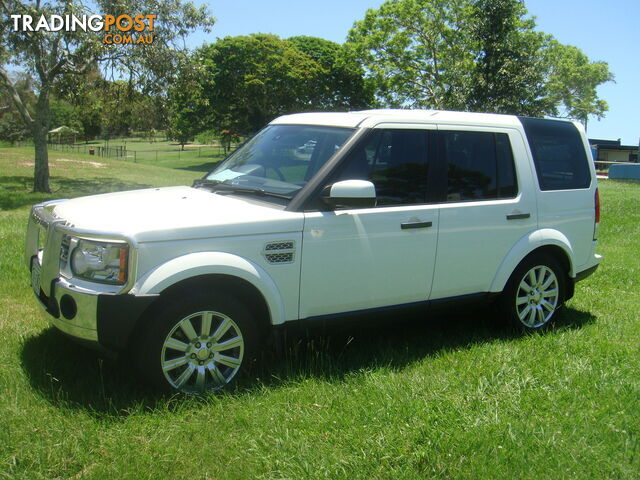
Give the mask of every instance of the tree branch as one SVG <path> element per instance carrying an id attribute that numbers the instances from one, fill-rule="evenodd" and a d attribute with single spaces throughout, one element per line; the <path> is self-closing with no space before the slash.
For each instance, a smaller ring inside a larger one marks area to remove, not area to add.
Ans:
<path id="1" fill-rule="evenodd" d="M 0 66 L 0 82 L 7 90 L 13 102 L 21 116 L 24 122 L 30 127 L 34 124 L 34 120 L 28 111 L 18 92 L 5 69 Z"/>

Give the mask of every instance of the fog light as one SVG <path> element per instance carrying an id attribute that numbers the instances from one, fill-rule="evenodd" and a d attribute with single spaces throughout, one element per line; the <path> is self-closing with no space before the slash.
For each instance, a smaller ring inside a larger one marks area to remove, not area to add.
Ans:
<path id="1" fill-rule="evenodd" d="M 77 312 L 77 305 L 75 300 L 69 295 L 64 294 L 61 298 L 60 303 L 60 310 L 62 314 L 67 320 L 71 320 L 76 316 Z"/>

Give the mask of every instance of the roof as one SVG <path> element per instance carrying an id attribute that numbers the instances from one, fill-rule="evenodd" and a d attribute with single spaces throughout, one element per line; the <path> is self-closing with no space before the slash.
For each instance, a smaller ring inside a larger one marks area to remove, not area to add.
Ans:
<path id="1" fill-rule="evenodd" d="M 590 145 L 605 146 L 619 146 L 621 145 L 621 141 L 620 139 L 616 140 L 594 139 L 589 138 L 588 140 Z"/>
<path id="2" fill-rule="evenodd" d="M 432 123 L 456 125 L 469 123 L 497 127 L 517 127 L 521 125 L 517 116 L 511 115 L 431 110 L 384 109 L 368 110 L 348 112 L 324 112 L 302 113 L 287 115 L 274 119 L 270 124 L 300 124 L 333 126 L 353 128 L 360 127 L 372 127 L 386 123 L 403 123 L 407 124 L 416 123 L 425 124 Z"/>
<path id="3" fill-rule="evenodd" d="M 604 150 L 625 151 L 638 151 L 639 147 L 638 146 L 626 145 L 597 145 L 599 151 L 600 150 Z"/>
<path id="4" fill-rule="evenodd" d="M 48 133 L 78 133 L 78 131 L 72 128 L 65 125 L 58 127 L 49 131 Z"/>
<path id="5" fill-rule="evenodd" d="M 616 140 L 593 139 L 589 139 L 589 144 L 596 147 L 600 150 L 628 151 L 636 151 L 639 149 L 638 145 L 621 145 L 620 139 Z"/>

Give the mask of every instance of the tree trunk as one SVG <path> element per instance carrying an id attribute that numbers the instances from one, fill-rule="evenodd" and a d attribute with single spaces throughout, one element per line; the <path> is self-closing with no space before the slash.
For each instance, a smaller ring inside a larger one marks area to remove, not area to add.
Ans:
<path id="1" fill-rule="evenodd" d="M 41 91 L 37 100 L 33 129 L 33 135 L 35 151 L 34 186 L 34 192 L 39 192 L 50 193 L 49 176 L 48 153 L 47 139 L 50 123 L 50 112 L 48 91 Z"/>

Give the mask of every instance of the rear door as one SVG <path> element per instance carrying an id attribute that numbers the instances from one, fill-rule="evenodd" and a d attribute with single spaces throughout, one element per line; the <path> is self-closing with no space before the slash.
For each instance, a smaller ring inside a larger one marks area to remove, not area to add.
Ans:
<path id="1" fill-rule="evenodd" d="M 524 138 L 517 129 L 471 127 L 456 125 L 438 125 L 438 157 L 440 168 L 441 190 L 440 219 L 438 249 L 431 299 L 436 299 L 488 292 L 495 275 L 503 260 L 518 240 L 537 228 L 536 197 L 532 185 L 532 172 L 529 161 L 514 161 L 527 159 Z"/>

